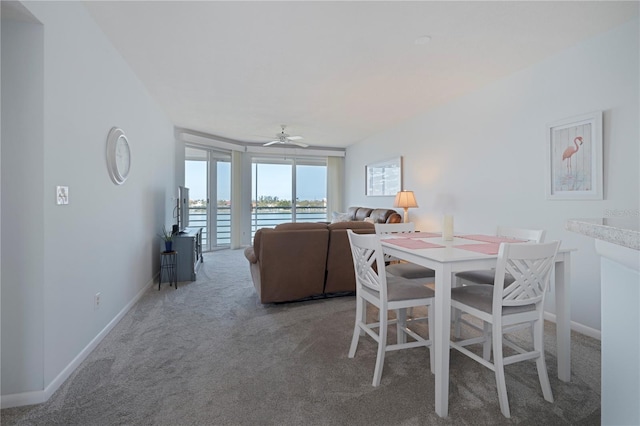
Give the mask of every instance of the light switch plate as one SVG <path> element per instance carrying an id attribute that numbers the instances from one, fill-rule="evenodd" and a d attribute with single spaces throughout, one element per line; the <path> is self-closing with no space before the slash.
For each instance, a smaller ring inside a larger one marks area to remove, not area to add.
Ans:
<path id="1" fill-rule="evenodd" d="M 67 186 L 57 186 L 56 189 L 56 196 L 57 204 L 60 205 L 67 205 L 69 202 L 69 190 Z"/>

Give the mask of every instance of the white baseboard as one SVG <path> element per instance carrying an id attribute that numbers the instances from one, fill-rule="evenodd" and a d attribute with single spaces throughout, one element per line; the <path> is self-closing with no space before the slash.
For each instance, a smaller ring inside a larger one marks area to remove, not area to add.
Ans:
<path id="1" fill-rule="evenodd" d="M 580 323 L 574 322 L 576 321 L 571 321 L 570 325 L 572 330 L 585 335 L 596 339 L 601 341 L 601 331 L 584 325 Z M 556 314 L 545 311 L 544 314 L 544 319 L 552 322 L 556 323 Z"/>
<path id="2" fill-rule="evenodd" d="M 29 405 L 38 404 L 44 402 L 48 399 L 45 395 L 45 391 L 32 391 L 30 392 L 26 392 L 15 394 L 4 395 L 0 396 L 0 409 Z"/>
<path id="3" fill-rule="evenodd" d="M 158 274 L 156 274 L 136 295 L 96 336 L 51 382 L 44 390 L 33 391 L 14 394 L 0 395 L 0 408 L 6 408 L 37 404 L 46 402 L 53 394 L 88 356 L 124 316 L 140 299 L 149 288 L 157 282 Z"/>

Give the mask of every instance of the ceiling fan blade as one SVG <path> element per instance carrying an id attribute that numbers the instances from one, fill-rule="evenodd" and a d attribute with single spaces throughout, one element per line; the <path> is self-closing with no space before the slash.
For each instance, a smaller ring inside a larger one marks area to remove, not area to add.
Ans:
<path id="1" fill-rule="evenodd" d="M 282 129 L 281 133 L 275 135 L 277 139 L 263 144 L 263 146 L 269 146 L 277 144 L 292 145 L 296 145 L 300 147 L 305 148 L 309 146 L 308 144 L 297 141 L 304 139 L 302 136 L 289 136 L 285 131 L 286 126 L 281 124 L 281 129 Z"/>

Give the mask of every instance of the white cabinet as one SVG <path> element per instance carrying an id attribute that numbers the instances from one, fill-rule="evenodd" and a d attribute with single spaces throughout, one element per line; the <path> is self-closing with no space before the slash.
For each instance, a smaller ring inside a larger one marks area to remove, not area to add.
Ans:
<path id="1" fill-rule="evenodd" d="M 601 379 L 601 425 L 636 425 L 640 424 L 640 349 L 640 225 L 636 217 L 626 218 L 574 219 L 568 221 L 566 229 L 595 238 L 595 250 L 601 257 Z"/>
<path id="2" fill-rule="evenodd" d="M 602 344 L 601 348 L 602 364 L 602 391 L 601 400 L 603 425 L 640 425 L 640 408 L 638 404 L 640 400 L 640 292 L 639 251 L 596 239 L 596 250 L 601 256 L 601 268 Z"/>

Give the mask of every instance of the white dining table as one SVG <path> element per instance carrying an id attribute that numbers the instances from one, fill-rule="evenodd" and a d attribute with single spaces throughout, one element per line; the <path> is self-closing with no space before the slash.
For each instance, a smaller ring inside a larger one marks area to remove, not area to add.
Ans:
<path id="1" fill-rule="evenodd" d="M 418 233 L 410 239 L 442 246 L 435 248 L 420 248 L 404 247 L 389 241 L 395 238 L 406 238 L 407 234 L 393 234 L 380 236 L 384 253 L 406 261 L 435 270 L 435 336 L 431 337 L 434 341 L 435 367 L 435 411 L 441 417 L 446 417 L 448 413 L 450 335 L 451 329 L 451 291 L 454 274 L 460 271 L 495 268 L 497 261 L 497 254 L 486 254 L 455 247 L 470 244 L 476 245 L 492 243 L 467 239 L 462 235 L 454 237 L 452 241 L 446 241 L 439 235 L 432 235 L 428 233 Z M 569 383 L 571 374 L 570 355 L 570 255 L 572 250 L 561 247 L 556 258 L 555 269 L 555 294 L 558 378 Z M 427 238 L 418 238 L 423 235 Z M 417 242 L 414 246 L 421 245 Z"/>

